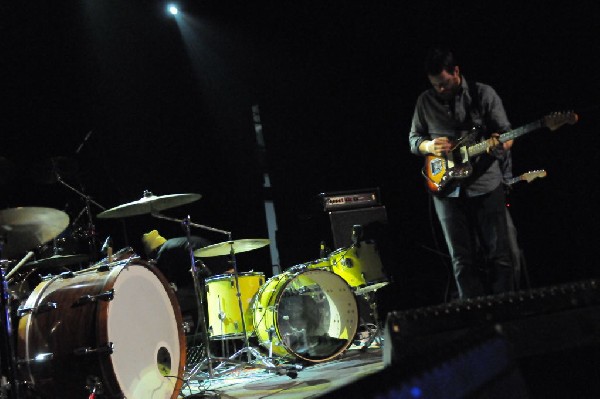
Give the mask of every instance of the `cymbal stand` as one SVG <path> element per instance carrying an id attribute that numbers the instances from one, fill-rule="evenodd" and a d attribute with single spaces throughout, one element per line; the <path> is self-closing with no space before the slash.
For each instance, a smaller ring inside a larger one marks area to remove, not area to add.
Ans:
<path id="1" fill-rule="evenodd" d="M 198 321 L 202 329 L 202 336 L 205 349 L 206 357 L 200 362 L 188 373 L 189 377 L 185 381 L 187 385 L 189 380 L 201 371 L 205 365 L 208 370 L 208 378 L 214 378 L 215 374 L 214 372 L 213 363 L 218 362 L 222 362 L 223 359 L 213 357 L 211 354 L 204 310 L 204 299 L 205 293 L 203 288 L 199 281 L 198 274 L 199 271 L 195 260 L 193 247 L 191 241 L 191 231 L 190 227 L 196 227 L 223 234 L 230 235 L 230 232 L 194 223 L 192 223 L 189 214 L 184 220 L 169 217 L 152 210 L 151 215 L 157 218 L 166 220 L 176 222 L 182 225 L 185 231 L 186 235 L 191 266 L 191 272 L 194 285 L 196 304 L 199 310 L 199 314 Z"/>
<path id="2" fill-rule="evenodd" d="M 243 307 L 239 285 L 237 263 L 231 235 L 229 235 L 229 241 L 231 242 L 230 255 L 231 263 L 234 270 L 234 276 L 240 313 L 242 324 L 242 329 L 244 340 L 244 346 L 238 351 L 232 355 L 229 359 L 234 359 L 243 355 L 243 354 L 247 354 L 247 363 L 254 364 L 252 357 L 253 356 L 259 361 L 269 368 L 277 368 L 269 359 L 265 357 L 257 350 L 249 345 L 249 340 L 246 328 Z"/>
<path id="3" fill-rule="evenodd" d="M 6 371 L 8 375 L 6 377 L 8 381 L 5 385 L 0 387 L 0 395 L 12 399 L 19 399 L 20 395 L 21 383 L 18 379 L 16 355 L 15 350 L 15 340 L 13 332 L 11 309 L 11 296 L 8 288 L 8 284 L 5 275 L 5 270 L 2 266 L 0 269 L 0 305 L 2 314 L 1 319 L 0 345 L 2 345 L 2 352 L 5 358 L 0 359 L 1 372 Z M 4 237 L 0 237 L 0 256 L 3 251 Z M 7 395 L 5 389 L 9 391 Z M 6 361 L 6 365 L 2 364 Z"/>
<path id="4" fill-rule="evenodd" d="M 200 224 L 192 223 L 189 215 L 183 220 L 169 217 L 152 210 L 151 215 L 157 218 L 175 222 L 182 224 L 185 230 L 190 254 L 190 259 L 197 304 L 200 313 L 199 322 L 201 324 L 203 340 L 206 350 L 206 357 L 191 369 L 184 380 L 184 386 L 189 385 L 189 381 L 193 379 L 201 379 L 202 370 L 206 367 L 208 371 L 207 378 L 211 379 L 216 377 L 215 370 L 229 363 L 235 365 L 234 369 L 241 368 L 250 364 L 253 366 L 275 372 L 281 375 L 288 375 L 292 378 L 296 377 L 296 371 L 282 367 L 278 367 L 260 355 L 257 350 L 249 346 L 243 315 L 243 310 L 241 302 L 241 294 L 239 290 L 237 267 L 234 255 L 232 259 L 237 290 L 239 308 L 242 315 L 242 326 L 245 339 L 244 348 L 227 358 L 211 356 L 210 348 L 203 303 L 204 294 L 204 290 L 199 281 L 198 275 L 198 271 L 191 242 L 191 234 L 190 227 L 195 227 L 227 235 L 230 242 L 231 240 L 231 232 L 218 229 Z M 243 353 L 250 353 L 263 362 L 263 364 L 258 364 L 235 359 Z M 219 375 L 221 375 L 229 372 L 233 369 L 229 368 Z M 213 363 L 219 363 L 218 367 L 213 367 Z M 234 252 L 232 247 L 231 252 Z"/>
<path id="5" fill-rule="evenodd" d="M 90 205 L 93 204 L 102 210 L 106 210 L 106 208 L 101 205 L 89 196 L 78 190 L 67 183 L 62 179 L 59 173 L 55 170 L 57 181 L 63 185 L 77 194 L 85 200 L 85 206 L 74 220 L 71 225 L 75 225 L 76 223 L 85 212 L 87 216 L 88 221 L 87 232 L 89 235 L 89 242 L 90 250 L 92 257 L 90 260 L 94 262 L 96 259 L 98 246 L 94 222 L 93 223 L 93 218 Z"/>

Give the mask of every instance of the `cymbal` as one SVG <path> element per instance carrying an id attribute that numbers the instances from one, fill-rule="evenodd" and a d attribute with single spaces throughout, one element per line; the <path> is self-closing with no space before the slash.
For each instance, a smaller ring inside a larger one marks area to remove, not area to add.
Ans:
<path id="1" fill-rule="evenodd" d="M 20 207 L 5 209 L 0 211 L 0 235 L 4 236 L 6 242 L 3 251 L 2 256 L 8 258 L 12 257 L 24 252 L 32 249 L 53 239 L 65 230 L 69 223 L 69 216 L 64 212 L 52 208 L 36 207 Z"/>
<path id="2" fill-rule="evenodd" d="M 229 255 L 233 247 L 233 253 L 238 253 L 245 252 L 260 248 L 269 245 L 269 239 L 241 239 L 239 240 L 223 242 L 198 249 L 194 251 L 194 257 L 212 257 L 225 255 Z"/>
<path id="3" fill-rule="evenodd" d="M 89 261 L 89 256 L 85 254 L 76 254 L 74 255 L 54 255 L 48 258 L 38 260 L 25 264 L 23 268 L 50 267 L 59 267 L 72 265 Z"/>
<path id="4" fill-rule="evenodd" d="M 185 194 L 176 194 L 157 196 L 146 190 L 143 197 L 139 200 L 124 204 L 118 206 L 102 212 L 96 216 L 99 218 L 117 218 L 133 216 L 151 213 L 155 211 L 159 211 L 187 204 L 199 200 L 202 196 L 198 194 L 189 193 Z"/>

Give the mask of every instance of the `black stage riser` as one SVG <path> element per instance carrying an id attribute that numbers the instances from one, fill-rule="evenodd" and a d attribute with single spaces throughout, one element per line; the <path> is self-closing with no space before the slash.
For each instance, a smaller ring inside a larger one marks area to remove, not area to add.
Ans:
<path id="1" fill-rule="evenodd" d="M 510 377 L 509 386 L 522 397 L 542 397 L 566 395 L 562 397 L 600 397 L 600 383 L 595 375 L 600 362 L 600 281 L 591 280 L 581 282 L 479 298 L 442 305 L 388 314 L 385 331 L 384 362 L 392 374 L 405 376 L 403 386 L 418 377 L 419 381 L 426 382 L 429 388 L 445 383 L 443 379 L 453 375 L 452 382 L 460 381 L 463 374 L 470 375 L 469 384 L 460 383 L 465 390 L 462 394 L 472 397 L 485 397 L 491 387 L 508 383 L 505 379 Z"/>

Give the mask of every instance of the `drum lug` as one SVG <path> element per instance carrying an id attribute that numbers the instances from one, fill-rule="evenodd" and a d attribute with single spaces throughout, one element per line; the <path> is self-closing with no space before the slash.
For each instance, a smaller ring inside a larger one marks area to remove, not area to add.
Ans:
<path id="1" fill-rule="evenodd" d="M 60 277 L 63 279 L 69 279 L 74 277 L 75 275 L 73 271 L 72 271 L 61 272 Z"/>
<path id="2" fill-rule="evenodd" d="M 112 342 L 107 343 L 107 344 L 94 349 L 90 347 L 83 347 L 75 349 L 74 352 L 75 355 L 85 355 L 95 353 L 105 353 L 112 354 L 114 351 L 114 346 Z"/>
<path id="3" fill-rule="evenodd" d="M 26 359 L 18 360 L 17 364 L 24 364 L 36 362 L 42 362 L 46 361 L 53 360 L 55 354 L 51 353 L 40 353 L 33 358 L 31 359 Z"/>
<path id="4" fill-rule="evenodd" d="M 17 311 L 17 315 L 20 317 L 24 316 L 24 315 L 29 313 L 33 314 L 37 314 L 52 310 L 57 308 L 57 303 L 53 302 L 47 302 L 43 304 L 36 307 L 20 308 Z"/>
<path id="5" fill-rule="evenodd" d="M 96 302 L 99 300 L 110 301 L 114 299 L 114 289 L 112 289 L 96 295 L 85 295 L 80 297 L 74 304 L 74 306 L 77 306 L 92 302 Z"/>

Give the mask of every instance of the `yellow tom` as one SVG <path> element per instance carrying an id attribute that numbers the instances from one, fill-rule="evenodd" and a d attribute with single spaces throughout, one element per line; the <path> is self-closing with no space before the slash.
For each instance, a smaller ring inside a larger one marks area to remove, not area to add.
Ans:
<path id="1" fill-rule="evenodd" d="M 358 293 L 363 293 L 376 290 L 388 284 L 388 279 L 384 271 L 377 246 L 374 242 L 361 242 L 348 248 L 342 248 L 331 253 L 329 259 L 332 266 L 332 272 L 342 277 Z"/>
<path id="2" fill-rule="evenodd" d="M 252 318 L 246 316 L 252 299 L 259 289 L 265 282 L 264 274 L 259 272 L 238 273 L 239 288 L 242 305 L 242 312 L 240 313 L 239 303 L 237 299 L 237 289 L 235 283 L 235 276 L 231 274 L 213 276 L 205 280 L 206 286 L 206 290 L 209 326 L 208 329 L 211 339 L 227 339 L 244 338 L 243 332 L 242 321 L 243 319 L 246 331 L 249 333 L 254 330 L 252 323 Z"/>

